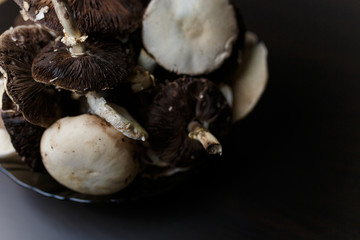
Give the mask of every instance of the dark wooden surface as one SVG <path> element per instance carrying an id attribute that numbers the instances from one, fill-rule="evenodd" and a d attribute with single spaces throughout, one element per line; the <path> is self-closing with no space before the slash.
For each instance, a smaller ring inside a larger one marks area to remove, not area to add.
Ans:
<path id="1" fill-rule="evenodd" d="M 358 0 L 337 1 L 333 0 L 303 1 L 287 0 L 270 1 L 262 0 L 239 0 L 248 29 L 256 32 L 269 48 L 270 79 L 266 92 L 252 114 L 235 126 L 223 164 L 219 164 L 216 172 L 166 195 L 145 201 L 118 205 L 83 205 L 46 198 L 17 185 L 4 175 L 0 175 L 0 234 L 2 239 L 172 239 L 294 239 L 354 240 L 360 239 L 360 113 L 358 109 L 360 102 L 360 33 L 358 25 L 360 21 L 360 4 Z M 11 14 L 17 13 L 17 8 L 11 1 L 0 7 L 1 32 L 10 26 Z"/>

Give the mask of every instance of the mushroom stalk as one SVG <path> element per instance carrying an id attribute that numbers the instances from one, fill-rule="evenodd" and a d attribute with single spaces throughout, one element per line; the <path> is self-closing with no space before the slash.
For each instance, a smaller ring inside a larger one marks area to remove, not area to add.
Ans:
<path id="1" fill-rule="evenodd" d="M 85 95 L 91 112 L 105 119 L 109 123 L 118 131 L 127 137 L 136 140 L 146 141 L 148 134 L 144 128 L 128 113 L 126 109 L 120 106 L 114 104 L 108 103 L 105 99 L 95 92 L 89 92 Z"/>
<path id="2" fill-rule="evenodd" d="M 63 43 L 69 47 L 71 47 L 70 51 L 75 55 L 84 53 L 84 47 L 82 43 L 86 40 L 87 36 L 82 34 L 81 32 L 77 26 L 75 19 L 74 19 L 72 11 L 67 1 L 68 0 L 52 0 L 53 5 L 57 16 L 63 28 L 64 33 L 65 35 L 62 40 Z"/>
<path id="3" fill-rule="evenodd" d="M 153 87 L 156 85 L 154 76 L 149 72 L 141 67 L 142 66 L 138 66 L 134 68 L 133 73 L 129 78 L 129 80 L 131 84 L 132 91 L 135 93 L 140 92 L 151 87 Z"/>
<path id="4" fill-rule="evenodd" d="M 189 123 L 188 127 L 189 133 L 188 135 L 191 139 L 199 141 L 207 152 L 209 154 L 217 154 L 221 155 L 222 153 L 222 147 L 220 143 L 214 135 L 202 126 L 199 122 L 195 121 L 193 121 Z"/>

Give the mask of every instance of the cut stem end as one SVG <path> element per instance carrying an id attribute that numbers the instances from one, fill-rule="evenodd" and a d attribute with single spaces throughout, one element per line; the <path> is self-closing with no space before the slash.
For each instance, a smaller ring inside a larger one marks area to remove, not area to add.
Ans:
<path id="1" fill-rule="evenodd" d="M 188 135 L 191 139 L 199 141 L 202 145 L 208 154 L 216 154 L 221 155 L 222 153 L 222 147 L 220 143 L 214 135 L 208 130 L 204 128 L 197 122 L 191 122 L 189 125 L 189 131 L 190 131 Z"/>

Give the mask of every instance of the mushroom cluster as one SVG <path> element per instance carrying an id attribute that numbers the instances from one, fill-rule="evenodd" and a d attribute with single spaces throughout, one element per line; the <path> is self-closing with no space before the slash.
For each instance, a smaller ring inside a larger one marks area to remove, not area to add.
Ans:
<path id="1" fill-rule="evenodd" d="M 174 0 L 48 0 L 44 1 L 24 0 L 13 0 L 21 9 L 20 13 L 24 21 L 16 20 L 16 26 L 10 28 L 0 36 L 0 69 L 4 79 L 0 84 L 5 89 L 2 99 L 0 128 L 1 132 L 0 158 L 16 152 L 31 170 L 48 173 L 62 185 L 76 192 L 92 195 L 108 195 L 116 193 L 138 181 L 164 179 L 200 166 L 210 158 L 221 156 L 223 149 L 221 142 L 227 137 L 233 123 L 245 117 L 254 107 L 264 90 L 267 81 L 266 48 L 253 33 L 246 32 L 239 10 L 232 0 L 194 0 L 190 1 Z"/>

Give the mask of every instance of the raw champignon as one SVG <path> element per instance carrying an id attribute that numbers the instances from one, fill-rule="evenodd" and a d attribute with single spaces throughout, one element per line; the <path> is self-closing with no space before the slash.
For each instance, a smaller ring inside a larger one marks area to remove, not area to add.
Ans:
<path id="1" fill-rule="evenodd" d="M 147 118 L 147 123 L 145 126 L 149 133 L 149 142 L 151 147 L 158 156 L 161 161 L 167 163 L 168 166 L 176 166 L 187 167 L 194 163 L 200 158 L 205 156 L 207 151 L 211 153 L 221 154 L 221 145 L 216 139 L 208 138 L 209 134 L 208 129 L 217 137 L 222 137 L 227 135 L 231 122 L 231 110 L 224 96 L 215 84 L 208 80 L 188 77 L 184 77 L 168 83 L 156 96 L 153 102 L 150 106 Z M 205 136 L 205 141 L 201 144 L 196 140 L 201 140 Z M 209 146 L 205 145 L 212 141 Z"/>
<path id="2" fill-rule="evenodd" d="M 45 166 L 50 175 L 54 177 L 58 182 L 75 191 L 86 194 L 97 195 L 105 195 L 114 193 L 121 190 L 131 183 L 137 174 L 139 169 L 139 163 L 137 156 L 139 149 L 135 141 L 126 138 L 103 119 L 94 115 L 84 114 L 75 117 L 71 117 L 60 119 L 44 132 L 41 142 L 41 153 L 43 160 Z"/>
<path id="3" fill-rule="evenodd" d="M 111 39 L 95 39 L 91 38 L 86 40 L 83 44 L 85 51 L 75 57 L 66 45 L 59 41 L 52 42 L 42 49 L 34 60 L 32 67 L 32 73 L 35 80 L 42 83 L 53 85 L 60 88 L 80 93 L 85 93 L 91 91 L 97 91 L 114 88 L 127 81 L 127 78 L 132 68 L 127 50 L 119 40 Z"/>
<path id="4" fill-rule="evenodd" d="M 223 63 L 232 53 L 233 45 L 237 39 L 239 34 L 239 28 L 234 7 L 229 0 L 196 0 L 183 2 L 183 0 L 152 0 L 145 11 L 142 30 L 144 46 L 148 53 L 154 57 L 158 64 L 168 70 L 180 74 L 197 75 L 209 73 L 219 68 Z"/>
<path id="5" fill-rule="evenodd" d="M 41 82 L 54 85 L 58 87 L 81 93 L 85 93 L 91 91 L 97 91 L 114 88 L 127 80 L 131 68 L 130 57 L 129 58 L 130 49 L 125 49 L 121 41 L 116 39 L 100 38 L 95 38 L 87 39 L 86 33 L 80 31 L 72 15 L 72 11 L 66 1 L 62 0 L 53 0 L 56 13 L 64 30 L 65 36 L 59 41 L 55 41 L 51 43 L 42 50 L 34 60 L 32 68 L 32 72 L 35 80 Z"/>
<path id="6" fill-rule="evenodd" d="M 73 17 L 81 31 L 92 35 L 99 34 L 106 34 L 119 35 L 131 33 L 141 26 L 142 17 L 144 9 L 144 5 L 141 1 L 127 0 L 69 0 L 69 5 L 73 12 Z M 52 0 L 14 0 L 21 9 L 24 16 L 60 34 L 61 34 L 63 29 L 56 15 Z"/>
<path id="7" fill-rule="evenodd" d="M 36 125 L 47 127 L 59 118 L 64 115 L 64 110 L 69 109 L 68 105 L 69 93 L 58 90 L 51 86 L 35 82 L 32 76 L 31 69 L 31 65 L 35 56 L 40 52 L 41 48 L 50 42 L 53 38 L 49 33 L 34 24 L 29 26 L 19 26 L 5 31 L 0 37 L 0 71 L 4 74 L 5 80 L 5 88 L 8 95 L 17 106 L 18 110 L 22 113 L 26 120 Z"/>

